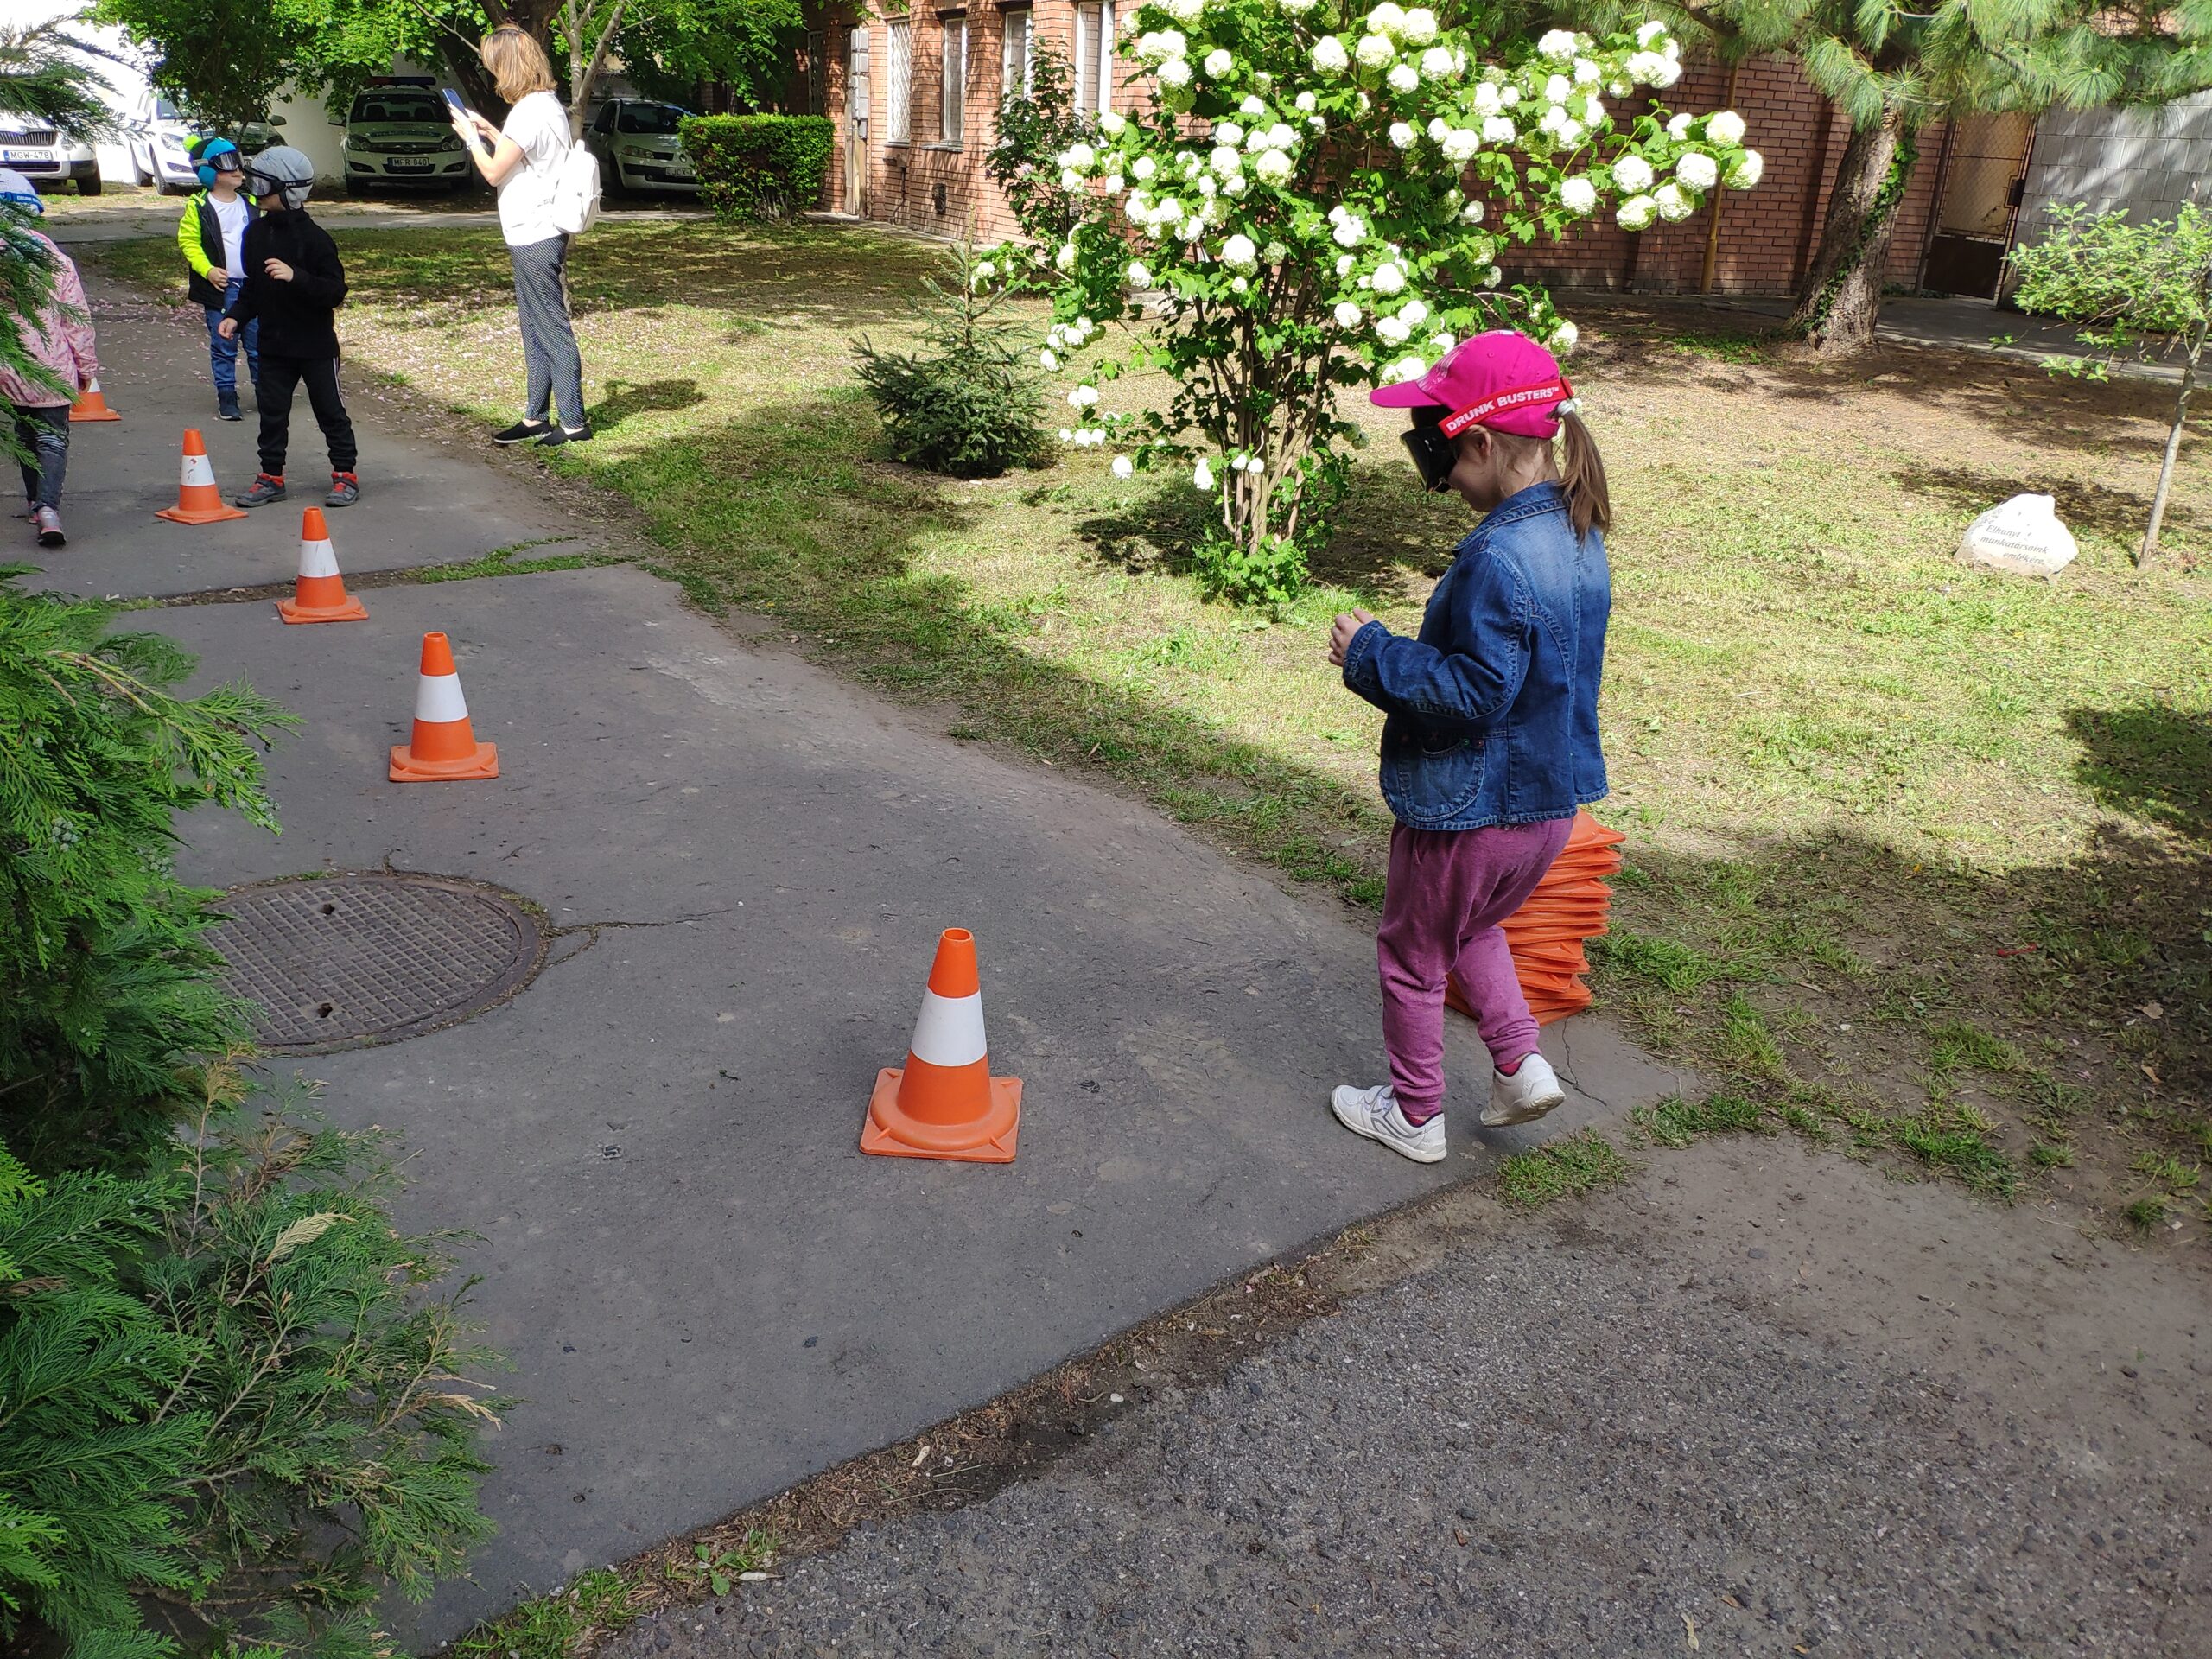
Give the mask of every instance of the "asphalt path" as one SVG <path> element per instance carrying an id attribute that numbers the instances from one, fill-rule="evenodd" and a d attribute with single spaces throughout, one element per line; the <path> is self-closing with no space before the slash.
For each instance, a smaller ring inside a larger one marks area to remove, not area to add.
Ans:
<path id="1" fill-rule="evenodd" d="M 1532 1224 L 1473 1205 L 1430 1230 L 1426 1264 L 1241 1365 L 1217 1385 L 1126 1404 L 1126 1418 L 1046 1474 L 972 1508 L 862 1528 L 836 1552 L 788 1564 L 728 1599 L 675 1608 L 625 1631 L 599 1659 L 736 1659 L 736 1656 L 2067 1656 L 2195 1659 L 2212 1649 L 2212 1334 L 2201 1263 L 2083 1239 L 2052 1209 L 1995 1210 L 1948 1189 L 1906 1186 L 1834 1155 L 1756 1141 L 1656 1156 L 1636 1186 Z"/>

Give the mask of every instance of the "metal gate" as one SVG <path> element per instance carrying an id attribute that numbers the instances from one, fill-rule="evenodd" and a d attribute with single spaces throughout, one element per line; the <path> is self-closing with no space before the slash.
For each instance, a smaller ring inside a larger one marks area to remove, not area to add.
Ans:
<path id="1" fill-rule="evenodd" d="M 1922 286 L 1937 292 L 1982 298 L 1995 297 L 2024 188 L 2033 132 L 2032 119 L 2018 111 L 1972 116 L 1956 122 L 1951 130 L 1941 169 L 1938 201 L 1924 263 Z"/>

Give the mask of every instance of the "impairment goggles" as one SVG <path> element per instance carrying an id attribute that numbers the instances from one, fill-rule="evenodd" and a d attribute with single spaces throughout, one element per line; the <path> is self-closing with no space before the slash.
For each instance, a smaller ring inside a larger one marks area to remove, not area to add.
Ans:
<path id="1" fill-rule="evenodd" d="M 1451 412 L 1441 406 L 1417 409 L 1413 427 L 1400 436 L 1419 474 L 1424 490 L 1428 493 L 1447 493 L 1449 479 L 1457 460 L 1456 439 L 1445 434 L 1440 423 Z"/>

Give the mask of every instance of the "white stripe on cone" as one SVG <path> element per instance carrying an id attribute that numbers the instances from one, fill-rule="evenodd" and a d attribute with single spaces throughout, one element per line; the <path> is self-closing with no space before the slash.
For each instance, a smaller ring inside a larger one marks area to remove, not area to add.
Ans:
<path id="1" fill-rule="evenodd" d="M 960 998 L 946 998 L 926 989 L 910 1048 L 913 1058 L 935 1066 L 955 1067 L 969 1065 L 986 1058 L 987 1044 L 980 991 Z"/>
<path id="2" fill-rule="evenodd" d="M 327 539 L 303 540 L 302 543 L 299 574 L 303 578 L 332 577 L 340 575 L 332 542 Z"/>
<path id="3" fill-rule="evenodd" d="M 99 393 L 101 388 L 96 376 L 88 380 L 82 395 L 87 397 Z"/>
<path id="4" fill-rule="evenodd" d="M 429 723 L 447 723 L 467 718 L 467 711 L 457 674 L 419 677 L 415 719 Z"/>
<path id="5" fill-rule="evenodd" d="M 215 480 L 211 463 L 206 454 L 188 454 L 182 457 L 181 482 L 185 486 L 201 486 L 213 487 Z"/>

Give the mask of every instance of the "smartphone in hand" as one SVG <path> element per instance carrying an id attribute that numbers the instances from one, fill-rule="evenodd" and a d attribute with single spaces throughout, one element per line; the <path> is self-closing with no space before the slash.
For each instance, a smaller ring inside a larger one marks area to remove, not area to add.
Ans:
<path id="1" fill-rule="evenodd" d="M 442 88 L 442 95 L 450 110 L 456 118 L 466 118 L 468 112 L 463 99 L 459 92 L 450 88 Z M 482 153 L 486 149 L 480 133 L 472 131 L 467 135 L 467 141 L 473 148 Z"/>

